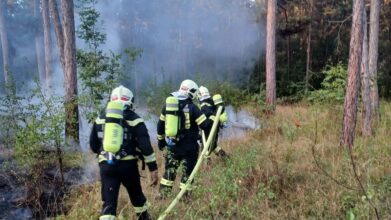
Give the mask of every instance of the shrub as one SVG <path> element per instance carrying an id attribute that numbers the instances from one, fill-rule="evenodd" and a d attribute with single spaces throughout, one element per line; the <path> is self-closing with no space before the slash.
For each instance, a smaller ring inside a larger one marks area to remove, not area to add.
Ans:
<path id="1" fill-rule="evenodd" d="M 328 66 L 321 72 L 326 76 L 321 84 L 322 88 L 319 90 L 311 92 L 308 98 L 309 101 L 318 102 L 341 102 L 344 100 L 346 83 L 347 73 L 347 65 L 340 63 L 335 66 Z"/>
<path id="2" fill-rule="evenodd" d="M 33 208 L 34 215 L 41 216 L 45 216 L 49 213 L 55 213 L 59 209 L 52 207 L 47 207 L 44 203 L 45 189 L 48 187 L 57 188 L 52 193 L 56 198 L 62 194 L 64 185 L 63 162 L 64 140 L 64 123 L 65 121 L 64 102 L 62 98 L 53 95 L 49 97 L 43 91 L 38 82 L 36 82 L 36 88 L 26 94 L 32 94 L 28 95 L 19 96 L 15 94 L 5 96 L 0 98 L 0 102 L 6 105 L 1 105 L 0 116 L 0 124 L 8 126 L 8 129 L 0 131 L 1 135 L 6 137 L 8 148 L 14 149 L 12 157 L 16 160 L 17 169 L 25 171 L 18 174 L 18 179 L 25 184 L 26 197 L 21 202 Z M 52 179 L 48 179 L 46 171 L 54 167 L 58 170 Z"/>

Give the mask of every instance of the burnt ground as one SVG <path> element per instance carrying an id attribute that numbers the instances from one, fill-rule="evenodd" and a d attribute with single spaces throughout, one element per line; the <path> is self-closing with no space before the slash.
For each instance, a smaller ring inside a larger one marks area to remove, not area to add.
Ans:
<path id="1" fill-rule="evenodd" d="M 31 178 L 25 171 L 17 169 L 10 159 L 4 158 L 4 154 L 0 154 L 0 220 L 6 220 L 43 219 L 61 214 L 66 213 L 66 209 L 63 205 L 64 196 L 69 192 L 71 188 L 77 185 L 84 171 L 80 168 L 67 169 L 64 173 L 65 184 L 62 184 L 58 169 L 55 167 L 51 167 L 44 170 L 41 181 L 37 182 L 31 182 Z"/>

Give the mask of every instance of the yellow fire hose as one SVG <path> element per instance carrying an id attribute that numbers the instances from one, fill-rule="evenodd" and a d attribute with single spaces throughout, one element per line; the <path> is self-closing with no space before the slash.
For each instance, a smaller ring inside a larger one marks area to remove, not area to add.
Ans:
<path id="1" fill-rule="evenodd" d="M 219 120 L 215 120 L 212 127 L 211 131 L 204 146 L 200 156 L 198 159 L 196 164 L 192 172 L 185 185 L 180 191 L 173 201 L 170 204 L 164 212 L 159 216 L 158 220 L 164 220 L 166 217 L 171 211 L 175 206 L 187 190 L 191 184 L 196 174 L 201 166 L 203 160 L 207 155 L 209 148 L 209 146 L 214 138 L 219 122 Z M 220 106 L 217 111 L 216 118 L 217 119 L 219 119 L 222 111 L 222 107 Z M 205 136 L 203 132 L 203 141 L 205 140 Z"/>

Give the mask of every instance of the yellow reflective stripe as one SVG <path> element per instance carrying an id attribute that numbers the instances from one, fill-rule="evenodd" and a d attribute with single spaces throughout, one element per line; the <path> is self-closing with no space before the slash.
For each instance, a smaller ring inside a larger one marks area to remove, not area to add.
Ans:
<path id="1" fill-rule="evenodd" d="M 144 156 L 144 159 L 146 163 L 152 162 L 156 161 L 156 157 L 154 153 L 152 153 L 152 154 L 148 156 Z"/>
<path id="2" fill-rule="evenodd" d="M 96 124 L 104 124 L 105 123 L 105 119 L 103 119 L 97 118 L 95 121 Z"/>
<path id="3" fill-rule="evenodd" d="M 189 112 L 186 112 L 184 113 L 185 117 L 185 129 L 190 129 L 191 124 L 190 119 L 190 113 Z"/>
<path id="4" fill-rule="evenodd" d="M 186 184 L 181 182 L 180 185 L 180 189 L 183 189 L 186 185 Z M 190 184 L 187 188 L 187 190 L 192 190 L 193 188 Z"/>
<path id="5" fill-rule="evenodd" d="M 99 220 L 115 220 L 116 217 L 113 215 L 104 215 L 100 216 Z"/>
<path id="6" fill-rule="evenodd" d="M 222 98 L 218 98 L 220 99 L 215 99 L 214 101 L 215 105 L 217 105 L 223 103 L 223 102 Z"/>
<path id="7" fill-rule="evenodd" d="M 215 105 L 217 105 L 223 103 L 223 100 L 220 94 L 217 94 L 213 96 L 213 100 Z"/>
<path id="8" fill-rule="evenodd" d="M 214 121 L 216 117 L 213 115 L 212 115 L 208 118 Z"/>
<path id="9" fill-rule="evenodd" d="M 166 103 L 166 108 L 169 109 L 174 109 L 174 110 L 178 109 L 179 104 L 177 103 Z"/>
<path id="10" fill-rule="evenodd" d="M 132 160 L 137 159 L 136 157 L 132 155 L 128 155 L 128 156 L 122 158 L 119 160 Z M 107 158 L 103 155 L 99 155 L 98 157 L 98 161 L 99 163 L 103 161 L 107 161 Z"/>
<path id="11" fill-rule="evenodd" d="M 165 121 L 165 115 L 161 114 L 160 116 L 160 120 L 163 121 Z"/>
<path id="12" fill-rule="evenodd" d="M 160 140 L 164 140 L 165 139 L 165 135 L 157 135 L 157 139 Z"/>
<path id="13" fill-rule="evenodd" d="M 103 161 L 104 161 L 108 160 L 102 155 L 99 155 L 98 157 L 98 161 L 99 163 Z"/>
<path id="14" fill-rule="evenodd" d="M 174 183 L 174 181 L 171 181 L 164 178 L 161 178 L 160 184 L 167 186 L 172 187 Z"/>
<path id="15" fill-rule="evenodd" d="M 126 122 L 127 122 L 129 126 L 134 127 L 140 123 L 144 122 L 145 121 L 141 118 L 137 118 L 139 119 L 131 120 L 126 120 Z"/>
<path id="16" fill-rule="evenodd" d="M 205 115 L 203 114 L 196 119 L 196 123 L 199 125 L 205 121 L 207 119 Z"/>
<path id="17" fill-rule="evenodd" d="M 201 107 L 206 106 L 212 106 L 212 105 L 206 102 L 205 102 L 201 104 Z"/>
<path id="18" fill-rule="evenodd" d="M 120 115 L 121 117 L 123 115 L 123 111 L 120 109 L 107 109 L 106 112 L 106 114 Z"/>
<path id="19" fill-rule="evenodd" d="M 128 156 L 122 158 L 119 160 L 133 160 L 138 158 L 132 155 L 128 155 Z"/>
<path id="20" fill-rule="evenodd" d="M 138 207 L 134 206 L 133 208 L 134 208 L 135 213 L 142 213 L 148 210 L 149 204 L 149 203 L 147 200 L 142 207 Z"/>

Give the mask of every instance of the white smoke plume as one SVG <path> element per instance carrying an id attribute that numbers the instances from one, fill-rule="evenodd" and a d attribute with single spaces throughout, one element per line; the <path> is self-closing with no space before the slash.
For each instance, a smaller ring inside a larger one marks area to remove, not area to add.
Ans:
<path id="1" fill-rule="evenodd" d="M 194 78 L 201 77 L 212 80 L 237 82 L 250 73 L 263 50 L 264 29 L 263 22 L 259 20 L 260 7 L 255 7 L 254 1 L 244 0 L 152 0 L 147 2 L 143 0 L 121 0 L 117 1 L 105 0 L 99 0 L 96 8 L 101 14 L 107 38 L 105 47 L 118 53 L 122 52 L 124 48 L 135 47 L 143 50 L 141 58 L 137 59 L 133 71 L 127 75 L 140 83 L 154 82 L 158 84 L 167 81 L 177 82 L 185 78 Z"/>

